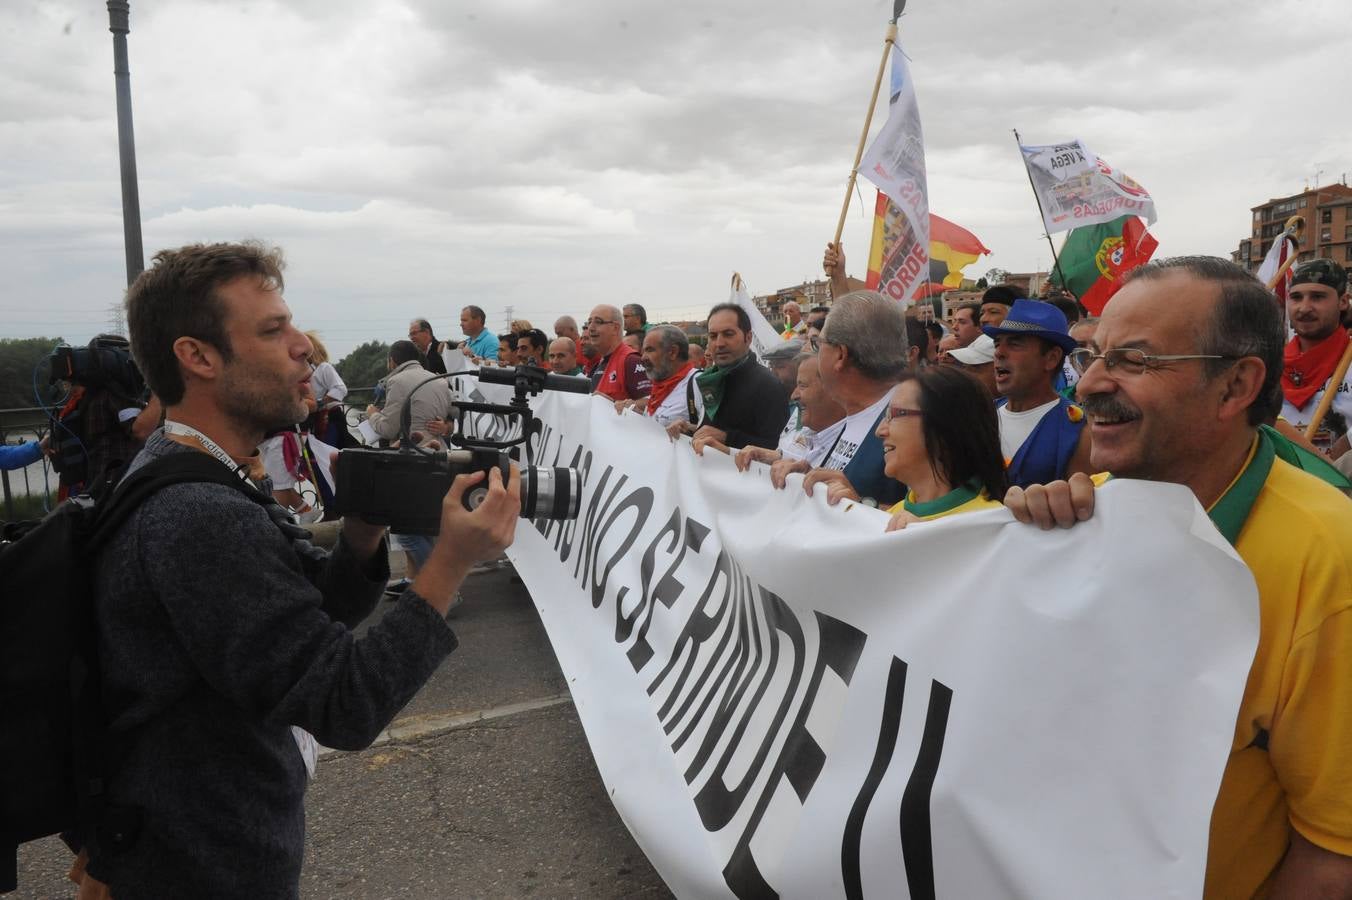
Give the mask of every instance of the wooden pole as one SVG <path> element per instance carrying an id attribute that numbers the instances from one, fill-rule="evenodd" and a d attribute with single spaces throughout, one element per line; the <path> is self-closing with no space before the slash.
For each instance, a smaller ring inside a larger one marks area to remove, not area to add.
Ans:
<path id="1" fill-rule="evenodd" d="M 1274 291 L 1276 287 L 1281 281 L 1287 272 L 1294 264 L 1297 260 L 1298 254 L 1294 249 L 1279 269 L 1269 281 L 1266 286 L 1269 291 Z M 1287 238 L 1284 233 L 1282 240 L 1286 240 Z"/>
<path id="2" fill-rule="evenodd" d="M 1318 405 L 1310 422 L 1306 427 L 1305 434 L 1306 439 L 1311 441 L 1329 410 L 1341 384 L 1352 362 L 1352 341 L 1345 349 L 1339 362 L 1325 389 L 1323 397 Z"/>
<path id="3" fill-rule="evenodd" d="M 889 24 L 886 34 L 882 58 L 880 62 L 862 133 L 859 141 L 852 169 L 849 177 L 834 239 L 834 245 L 839 248 L 848 210 L 857 180 L 858 169 L 865 149 L 881 85 L 891 53 L 892 48 L 895 44 L 897 35 L 897 27 L 894 21 Z"/>

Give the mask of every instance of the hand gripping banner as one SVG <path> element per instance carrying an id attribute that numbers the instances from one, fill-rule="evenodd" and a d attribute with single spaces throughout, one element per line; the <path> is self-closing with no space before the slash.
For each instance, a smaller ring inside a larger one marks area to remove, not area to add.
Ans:
<path id="1" fill-rule="evenodd" d="M 1094 518 L 1067 531 L 1042 532 L 997 510 L 953 516 L 885 535 L 883 512 L 805 496 L 798 475 L 777 492 L 762 466 L 743 473 L 715 450 L 696 458 L 688 442 L 671 443 L 658 425 L 593 398 L 548 393 L 538 399 L 537 464 L 578 466 L 585 474 L 581 513 L 575 521 L 522 521 L 509 555 L 539 607 L 602 776 L 621 816 L 669 886 L 681 897 L 1193 897 L 1201 895 L 1211 809 L 1234 733 L 1236 712 L 1257 641 L 1259 611 L 1253 579 L 1184 487 L 1116 480 L 1101 488 Z"/>

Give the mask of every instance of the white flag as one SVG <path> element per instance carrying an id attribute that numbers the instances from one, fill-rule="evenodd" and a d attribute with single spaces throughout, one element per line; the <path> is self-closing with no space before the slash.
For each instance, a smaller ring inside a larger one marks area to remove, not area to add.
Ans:
<path id="1" fill-rule="evenodd" d="M 888 119 L 861 159 L 859 173 L 872 182 L 900 208 L 909 231 L 899 237 L 895 256 L 902 260 L 895 280 L 896 290 L 889 295 L 908 303 L 917 285 L 929 279 L 929 216 L 923 135 L 916 96 L 904 53 L 897 44 L 892 51 L 892 70 Z"/>
<path id="2" fill-rule="evenodd" d="M 1295 242 L 1284 233 L 1273 243 L 1255 277 L 1265 285 L 1270 284 L 1289 257 L 1296 253 Z M 1292 278 L 1292 269 L 1288 267 L 1282 278 L 1272 289 L 1284 304 Z"/>
<path id="3" fill-rule="evenodd" d="M 766 352 L 782 344 L 782 338 L 756 306 L 739 274 L 734 273 L 732 280 L 732 291 L 729 302 L 736 304 L 747 312 L 751 325 L 752 348 L 759 360 L 763 361 Z"/>
<path id="4" fill-rule="evenodd" d="M 1090 225 L 1109 223 L 1124 215 L 1144 216 L 1151 225 L 1158 219 L 1151 196 L 1144 187 L 1090 151 L 1080 139 L 1062 144 L 1030 146 L 1020 145 L 1024 161 L 1043 211 L 1044 223 L 1048 234 Z"/>

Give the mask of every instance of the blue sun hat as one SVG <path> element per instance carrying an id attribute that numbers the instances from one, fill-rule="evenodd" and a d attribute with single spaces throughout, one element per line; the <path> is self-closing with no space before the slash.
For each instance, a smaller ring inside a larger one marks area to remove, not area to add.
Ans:
<path id="1" fill-rule="evenodd" d="M 1078 347 L 1076 342 L 1069 336 L 1067 322 L 1063 313 L 1052 304 L 1032 299 L 1018 299 L 1013 304 L 1003 322 L 997 326 L 983 326 L 982 332 L 992 338 L 1002 335 L 1031 335 L 1050 341 L 1069 353 Z"/>

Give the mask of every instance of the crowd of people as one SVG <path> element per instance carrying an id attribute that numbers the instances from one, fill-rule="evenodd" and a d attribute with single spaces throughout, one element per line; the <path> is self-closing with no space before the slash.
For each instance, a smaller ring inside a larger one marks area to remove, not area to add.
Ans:
<path id="1" fill-rule="evenodd" d="M 568 316 L 558 320 L 551 369 L 591 376 L 594 390 L 616 406 L 655 418 L 674 439 L 687 434 L 694 453 L 730 452 L 741 470 L 768 464 L 774 488 L 787 489 L 798 472 L 805 492 L 882 507 L 889 512 L 888 530 L 1004 504 L 1022 521 L 1048 528 L 1069 527 L 1093 515 L 1095 491 L 1113 476 L 1187 485 L 1256 576 L 1262 610 L 1260 639 L 1212 821 L 1206 888 L 1208 897 L 1346 896 L 1352 881 L 1352 614 L 1352 453 L 1347 452 L 1352 376 L 1346 373 L 1349 315 L 1346 271 L 1328 259 L 1296 265 L 1284 308 L 1262 284 L 1231 262 L 1201 256 L 1164 260 L 1135 269 L 1100 317 L 1089 317 L 1071 297 L 1030 298 L 1015 286 L 998 284 L 939 324 L 870 291 L 851 291 L 842 283 L 844 254 L 829 245 L 823 263 L 839 292 L 831 305 L 804 316 L 795 304 L 786 304 L 783 342 L 756 358 L 748 312 L 737 304 L 717 304 L 708 312 L 704 365 L 692 361 L 695 344 L 676 326 L 649 324 L 641 306 L 597 306 L 579 334 Z"/>
<path id="2" fill-rule="evenodd" d="M 701 336 L 651 321 L 642 305 L 596 305 L 582 323 L 562 315 L 549 334 L 522 319 L 495 335 L 478 305 L 460 310 L 461 340 L 441 341 L 422 317 L 390 349 L 382 401 L 365 412 L 379 438 L 399 439 L 398 411 L 412 389 L 461 353 L 470 364 L 541 365 L 558 374 L 584 376 L 616 412 L 649 417 L 697 454 L 729 453 L 741 470 L 767 465 L 772 486 L 883 508 L 892 530 L 1003 505 L 1026 524 L 1068 528 L 1094 515 L 1094 493 L 1111 477 L 1186 485 L 1256 576 L 1262 609 L 1260 638 L 1212 821 L 1206 896 L 1343 896 L 1352 884 L 1352 530 L 1347 423 L 1352 410 L 1352 377 L 1333 378 L 1348 345 L 1346 272 L 1326 259 L 1297 265 L 1284 311 L 1262 285 L 1234 264 L 1202 256 L 1165 260 L 1135 269 L 1099 318 L 1088 318 L 1071 297 L 1032 299 L 1012 285 L 996 285 L 940 323 L 871 291 L 848 291 L 840 249 L 829 245 L 823 262 L 836 299 L 806 312 L 788 303 L 780 342 L 758 355 L 748 310 L 734 303 L 712 305 Z M 219 485 L 177 485 L 145 501 L 100 563 L 99 614 L 114 695 L 113 728 L 137 736 L 109 799 L 144 807 L 145 823 L 136 846 L 113 851 L 86 834 L 87 875 L 149 895 L 185 895 L 203 883 L 239 896 L 272 894 L 299 878 L 308 733 L 333 747 L 361 746 L 378 733 L 456 644 L 444 617 L 472 563 L 496 557 L 511 540 L 519 507 L 517 479 L 493 472 L 484 503 L 470 513 L 459 500 L 483 475 L 457 477 L 443 507 L 442 540 L 404 543 L 416 560 L 393 609 L 359 639 L 348 628 L 368 614 L 389 580 L 384 530 L 348 517 L 332 557 L 297 551 L 258 507 Z M 346 389 L 327 366 L 322 343 L 294 328 L 282 298 L 281 258 L 268 249 L 245 243 L 164 250 L 129 290 L 127 305 L 135 355 L 166 416 L 131 468 L 177 453 L 203 451 L 250 473 L 255 450 L 281 422 L 312 421 L 311 430 L 331 436 Z M 433 441 L 448 433 L 452 396 L 442 381 L 413 397 L 409 431 Z M 191 761 L 223 755 L 240 762 L 203 789 Z"/>

